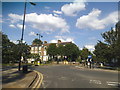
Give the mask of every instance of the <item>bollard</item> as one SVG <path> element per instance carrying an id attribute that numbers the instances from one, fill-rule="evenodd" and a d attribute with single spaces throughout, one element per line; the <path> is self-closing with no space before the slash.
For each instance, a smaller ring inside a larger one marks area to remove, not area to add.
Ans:
<path id="1" fill-rule="evenodd" d="M 23 73 L 27 73 L 28 71 L 28 66 L 27 65 L 23 65 Z"/>

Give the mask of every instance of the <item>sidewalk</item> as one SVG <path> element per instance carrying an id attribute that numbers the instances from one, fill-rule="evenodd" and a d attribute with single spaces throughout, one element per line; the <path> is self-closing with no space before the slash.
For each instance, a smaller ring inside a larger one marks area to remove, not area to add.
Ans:
<path id="1" fill-rule="evenodd" d="M 35 79 L 37 75 L 37 73 L 33 71 L 30 71 L 30 70 L 26 73 L 21 72 L 23 71 L 18 71 L 18 69 L 16 68 L 12 69 L 2 71 L 2 88 L 32 88 L 30 86 L 33 82 Z"/>
<path id="2" fill-rule="evenodd" d="M 98 67 L 100 68 L 96 67 L 89 69 L 91 68 L 87 68 L 87 66 L 80 65 L 76 65 L 78 66 L 74 66 L 77 68 L 90 70 L 94 70 L 103 71 L 116 72 L 118 73 L 118 70 L 113 70 L 108 68 L 100 67 L 102 68 Z"/>

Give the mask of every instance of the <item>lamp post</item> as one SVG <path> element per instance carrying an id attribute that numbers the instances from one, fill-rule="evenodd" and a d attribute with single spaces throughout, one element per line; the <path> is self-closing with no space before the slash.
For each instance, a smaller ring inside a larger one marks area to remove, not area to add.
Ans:
<path id="1" fill-rule="evenodd" d="M 23 21 L 22 34 L 20 44 L 20 49 L 22 49 L 23 38 L 25 26 L 25 20 L 26 10 L 27 2 L 25 0 L 24 6 L 24 10 Z M 21 59 L 20 57 L 18 70 L 20 71 L 21 67 Z M 20 50 L 20 54 L 22 57 L 22 50 Z M 30 4 L 35 5 L 37 4 L 30 2 Z"/>
<path id="2" fill-rule="evenodd" d="M 42 39 L 43 36 L 42 35 L 37 33 L 36 35 L 40 36 L 39 37 L 39 41 L 41 36 Z"/>
<path id="3" fill-rule="evenodd" d="M 42 38 L 43 36 L 42 35 L 37 33 L 36 35 L 39 37 L 39 41 L 42 41 L 40 40 L 40 37 Z M 38 44 L 38 53 L 39 53 L 39 44 Z M 42 60 L 43 60 L 43 55 L 42 55 Z M 42 46 L 43 49 L 43 46 Z M 40 61 L 41 64 L 41 61 Z M 42 53 L 42 54 L 44 54 Z"/>

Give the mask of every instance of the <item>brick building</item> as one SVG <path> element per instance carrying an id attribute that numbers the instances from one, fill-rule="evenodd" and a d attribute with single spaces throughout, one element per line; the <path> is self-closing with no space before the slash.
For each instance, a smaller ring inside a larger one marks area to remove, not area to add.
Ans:
<path id="1" fill-rule="evenodd" d="M 49 45 L 53 43 L 47 43 L 47 41 L 43 41 L 45 42 L 43 44 L 39 46 L 40 45 L 36 45 L 34 44 L 29 47 L 31 47 L 31 51 L 29 51 L 33 54 L 39 54 L 40 56 L 40 58 L 42 62 L 47 61 L 48 61 L 49 55 L 47 54 L 47 50 L 46 50 Z M 58 42 L 53 44 L 56 44 L 57 47 L 59 44 L 65 45 L 69 43 L 73 43 L 71 42 L 61 42 L 61 40 L 58 40 Z"/>

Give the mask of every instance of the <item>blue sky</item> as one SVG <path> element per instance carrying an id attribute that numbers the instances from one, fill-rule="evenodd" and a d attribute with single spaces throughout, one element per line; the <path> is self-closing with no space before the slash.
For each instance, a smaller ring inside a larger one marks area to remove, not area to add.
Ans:
<path id="1" fill-rule="evenodd" d="M 29 3 L 27 3 L 26 19 L 24 37 L 24 41 L 25 41 L 30 45 L 32 41 L 36 38 L 38 38 L 38 36 L 36 36 L 36 33 L 39 33 L 44 37 L 40 39 L 43 41 L 52 42 L 57 42 L 58 39 L 63 40 L 61 41 L 66 42 L 71 41 L 79 46 L 79 48 L 83 48 L 83 46 L 87 47 L 90 50 L 94 50 L 94 45 L 96 45 L 98 39 L 99 40 L 103 41 L 101 34 L 102 33 L 106 31 L 107 31 L 116 24 L 118 15 L 117 13 L 118 7 L 118 3 L 116 2 L 80 2 L 82 3 L 74 2 L 48 2 L 50 3 L 44 2 L 36 2 L 36 6 L 34 6 Z M 2 31 L 6 34 L 7 34 L 10 40 L 16 43 L 16 41 L 21 39 L 21 33 L 22 21 L 23 17 L 24 3 L 22 2 L 3 2 L 2 5 Z"/>

